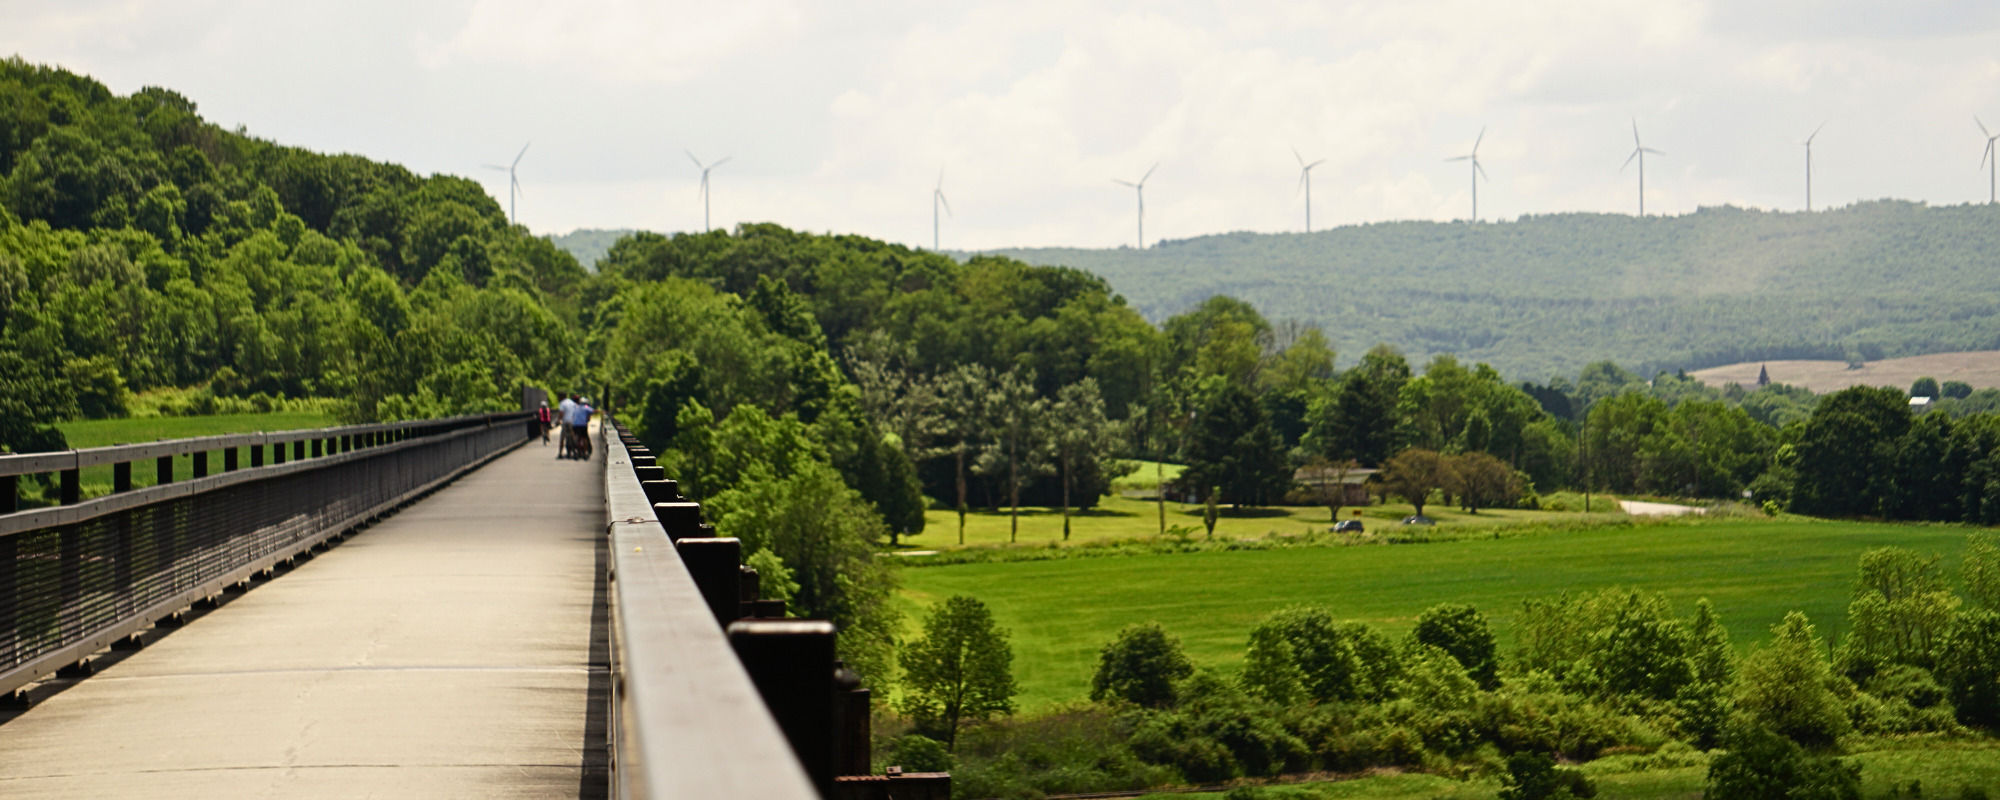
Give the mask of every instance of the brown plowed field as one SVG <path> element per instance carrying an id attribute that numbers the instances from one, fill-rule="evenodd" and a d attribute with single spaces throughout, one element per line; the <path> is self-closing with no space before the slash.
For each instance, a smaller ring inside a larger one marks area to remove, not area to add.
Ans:
<path id="1" fill-rule="evenodd" d="M 1976 351 L 1927 355 L 1870 362 L 1858 369 L 1848 369 L 1846 362 L 1831 360 L 1800 360 L 1739 363 L 1693 371 L 1692 375 L 1707 384 L 1718 387 L 1734 382 L 1753 389 L 1761 366 L 1767 367 L 1771 381 L 1805 387 L 1816 393 L 1826 393 L 1857 385 L 1894 387 L 1906 391 L 1917 378 L 1928 376 L 1942 382 L 1954 380 L 1965 382 L 1976 389 L 2000 387 L 2000 351 Z"/>

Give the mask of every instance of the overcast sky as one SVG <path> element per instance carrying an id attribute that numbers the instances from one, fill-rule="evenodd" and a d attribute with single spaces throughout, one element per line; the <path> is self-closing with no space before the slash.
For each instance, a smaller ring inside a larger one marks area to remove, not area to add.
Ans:
<path id="1" fill-rule="evenodd" d="M 0 51 L 90 74 L 122 94 L 156 84 L 188 95 L 210 120 L 282 142 L 478 178 L 505 204 L 505 175 L 481 165 L 506 162 L 531 141 L 521 167 L 520 221 L 542 234 L 587 227 L 699 230 L 698 172 L 683 151 L 730 162 L 714 171 L 713 222 L 763 221 L 929 246 L 932 187 L 941 172 L 953 211 L 942 233 L 944 247 L 1115 246 L 1134 241 L 1134 192 L 1115 183 L 1160 164 L 1146 189 L 1148 241 L 1238 230 L 1298 230 L 1304 223 L 1294 149 L 1323 164 L 1313 172 L 1313 227 L 1387 220 L 1464 218 L 1471 201 L 1464 155 L 1484 125 L 1479 215 L 1488 220 L 1562 211 L 1634 212 L 1637 169 L 1625 168 L 1635 118 L 1646 143 L 1646 211 L 1678 214 L 1721 203 L 1797 211 L 1805 204 L 1805 137 L 1825 122 L 1813 148 L 1815 207 L 1893 196 L 1944 206 L 1987 199 L 1977 114 L 2000 129 L 2000 1 L 1643 0 L 1082 3 L 1029 0 L 989 3 L 733 0 L 728 3 L 492 0 L 311 3 L 228 0 L 0 2 Z"/>

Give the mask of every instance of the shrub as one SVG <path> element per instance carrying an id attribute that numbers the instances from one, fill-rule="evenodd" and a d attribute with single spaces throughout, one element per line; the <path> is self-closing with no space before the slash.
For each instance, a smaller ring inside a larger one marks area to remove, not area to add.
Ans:
<path id="1" fill-rule="evenodd" d="M 1158 623 L 1150 622 L 1127 627 L 1101 651 L 1100 663 L 1092 681 L 1090 697 L 1093 701 L 1117 700 L 1152 708 L 1170 707 L 1177 702 L 1175 684 L 1193 674 L 1193 666 L 1184 653 L 1178 639 L 1167 634 Z"/>
<path id="2" fill-rule="evenodd" d="M 1419 643 L 1439 648 L 1453 657 L 1482 688 L 1491 689 L 1498 685 L 1496 647 L 1494 637 L 1486 618 L 1472 606 L 1461 604 L 1439 604 L 1420 614 L 1410 638 Z"/>
<path id="3" fill-rule="evenodd" d="M 909 734 L 897 739 L 891 744 L 887 758 L 889 765 L 898 766 L 909 772 L 949 772 L 952 768 L 952 758 L 943 743 L 918 734 Z"/>
<path id="4" fill-rule="evenodd" d="M 1572 769 L 1558 768 L 1551 757 L 1542 753 L 1524 752 L 1511 755 L 1507 761 L 1507 775 L 1502 778 L 1503 787 L 1499 793 L 1499 800 L 1571 800 L 1575 798 L 1590 798 L 1596 795 L 1595 786 L 1582 773 Z"/>
<path id="5" fill-rule="evenodd" d="M 1773 642 L 1753 652 L 1743 663 L 1736 704 L 1758 723 L 1799 742 L 1816 745 L 1829 744 L 1848 728 L 1848 720 L 1843 706 L 1830 687 L 1833 678 L 1824 656 L 1821 641 L 1804 613 L 1790 612 L 1783 621 L 1772 628 Z"/>
<path id="6" fill-rule="evenodd" d="M 1974 609 L 1960 614 L 1946 634 L 1940 652 L 1938 673 L 1961 722 L 1991 728 L 2000 727 L 2000 612 L 1986 609 Z"/>
<path id="7" fill-rule="evenodd" d="M 1742 726 L 1731 732 L 1727 752 L 1713 758 L 1708 771 L 1706 797 L 1718 800 L 1860 800 L 1860 767 L 1847 765 L 1832 757 L 1808 754 L 1795 741 L 1755 726 Z"/>

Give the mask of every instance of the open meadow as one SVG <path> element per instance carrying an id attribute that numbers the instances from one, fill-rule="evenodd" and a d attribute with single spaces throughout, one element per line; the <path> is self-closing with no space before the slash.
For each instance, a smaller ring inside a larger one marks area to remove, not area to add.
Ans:
<path id="1" fill-rule="evenodd" d="M 978 597 L 991 608 L 998 624 L 1011 630 L 1020 707 L 1028 712 L 1084 696 L 1101 647 L 1124 625 L 1156 620 L 1181 638 L 1196 664 L 1234 671 L 1240 663 L 1250 627 L 1262 616 L 1290 604 L 1311 603 L 1329 605 L 1342 617 L 1368 622 L 1393 635 L 1402 635 L 1425 608 L 1443 602 L 1469 602 L 1489 616 L 1504 652 L 1511 650 L 1511 616 L 1523 599 L 1564 591 L 1626 586 L 1665 593 L 1684 614 L 1699 597 L 1712 600 L 1739 647 L 1766 638 L 1767 629 L 1791 609 L 1806 611 L 1826 635 L 1842 629 L 1860 552 L 1893 544 L 1944 555 L 1952 571 L 1969 529 L 1955 526 L 1818 521 L 1805 519 L 1725 518 L 1546 529 L 1532 525 L 1491 529 L 1506 536 L 1424 544 L 1336 546 L 978 563 L 926 567 L 913 557 L 902 571 L 902 601 L 911 613 L 958 593 Z"/>
<path id="2" fill-rule="evenodd" d="M 1917 378 L 1931 377 L 1940 382 L 1961 380 L 1976 389 L 2000 387 L 2000 350 L 1942 353 L 1871 361 L 1853 369 L 1842 360 L 1777 360 L 1742 362 L 1692 371 L 1690 375 L 1717 388 L 1733 382 L 1754 389 L 1760 369 L 1767 370 L 1771 381 L 1802 387 L 1821 394 L 1856 386 L 1889 386 L 1907 390 Z"/>
<path id="3" fill-rule="evenodd" d="M 271 432 L 330 427 L 339 423 L 329 414 L 310 412 L 261 413 L 194 416 L 126 418 L 60 422 L 55 424 L 71 448 L 78 449 L 249 432 Z M 80 478 L 80 487 L 85 498 L 110 493 L 113 472 L 109 465 L 84 469 Z M 132 477 L 135 486 L 150 486 L 155 482 L 153 469 L 134 468 Z M 176 458 L 175 473 L 183 478 L 192 474 L 191 458 L 184 455 Z M 210 469 L 220 469 L 220 464 L 212 461 Z"/>

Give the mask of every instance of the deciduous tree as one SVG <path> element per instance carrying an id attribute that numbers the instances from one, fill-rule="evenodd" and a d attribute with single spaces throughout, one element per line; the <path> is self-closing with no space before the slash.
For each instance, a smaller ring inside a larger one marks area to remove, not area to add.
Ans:
<path id="1" fill-rule="evenodd" d="M 1013 713 L 1016 688 L 1011 673 L 1012 654 L 1008 632 L 995 626 L 987 606 L 973 597 L 953 596 L 930 612 L 924 623 L 922 636 L 904 645 L 899 656 L 904 675 L 900 708 L 935 738 L 942 738 L 948 748 L 954 748 L 962 723 Z"/>

